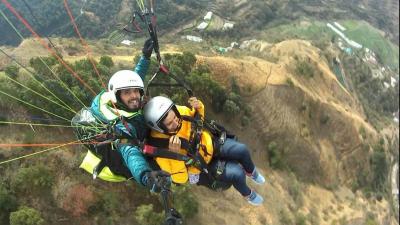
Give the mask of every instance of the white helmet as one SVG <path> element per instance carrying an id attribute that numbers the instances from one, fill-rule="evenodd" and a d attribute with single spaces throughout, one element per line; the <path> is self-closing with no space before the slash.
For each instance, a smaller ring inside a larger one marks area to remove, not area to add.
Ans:
<path id="1" fill-rule="evenodd" d="M 114 95 L 114 99 L 118 99 L 116 95 L 117 91 L 125 89 L 136 88 L 140 89 L 140 92 L 143 97 L 144 90 L 143 92 L 144 86 L 143 81 L 141 77 L 135 72 L 130 70 L 121 70 L 117 72 L 113 74 L 113 75 L 110 79 L 108 85 L 108 91 L 113 93 Z"/>
<path id="2" fill-rule="evenodd" d="M 172 109 L 173 109 L 178 117 L 180 117 L 180 115 L 176 108 L 175 104 L 168 98 L 161 96 L 157 96 L 148 101 L 144 108 L 144 115 L 146 123 L 151 129 L 158 131 L 162 133 L 168 133 L 165 126 L 162 124 L 162 120 L 166 117 L 167 113 Z"/>

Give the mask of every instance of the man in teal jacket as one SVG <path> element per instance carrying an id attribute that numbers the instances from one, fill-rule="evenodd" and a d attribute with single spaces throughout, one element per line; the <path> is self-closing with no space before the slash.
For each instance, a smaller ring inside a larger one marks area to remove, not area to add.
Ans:
<path id="1" fill-rule="evenodd" d="M 142 153 L 138 144 L 144 140 L 148 132 L 148 129 L 144 121 L 144 117 L 142 111 L 142 103 L 144 92 L 144 86 L 143 82 L 150 64 L 150 59 L 153 49 L 153 44 L 150 38 L 145 43 L 142 51 L 143 53 L 138 63 L 133 71 L 129 70 L 122 70 L 115 73 L 110 79 L 108 85 L 108 92 L 102 92 L 93 99 L 91 106 L 91 112 L 101 121 L 108 124 L 115 123 L 113 128 L 115 135 L 121 138 L 114 143 L 121 155 L 125 165 L 129 170 L 136 182 L 149 187 L 153 191 L 158 188 L 156 180 L 157 176 L 164 175 L 161 171 L 152 171 L 146 159 Z"/>

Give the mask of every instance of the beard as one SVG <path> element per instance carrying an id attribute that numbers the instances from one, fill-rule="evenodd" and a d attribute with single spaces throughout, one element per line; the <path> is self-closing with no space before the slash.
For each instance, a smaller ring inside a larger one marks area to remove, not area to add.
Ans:
<path id="1" fill-rule="evenodd" d="M 128 109 L 131 110 L 136 110 L 140 108 L 141 104 L 141 102 L 139 98 L 134 98 L 129 100 L 128 100 L 126 104 L 125 104 Z"/>

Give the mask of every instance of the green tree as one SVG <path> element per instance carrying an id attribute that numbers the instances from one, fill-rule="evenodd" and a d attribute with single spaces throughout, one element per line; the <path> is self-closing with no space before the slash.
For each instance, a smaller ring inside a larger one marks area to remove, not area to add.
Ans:
<path id="1" fill-rule="evenodd" d="M 154 212 L 152 203 L 148 205 L 141 205 L 136 209 L 135 213 L 135 217 L 139 224 L 154 225 L 158 225 L 162 223 L 164 215 L 161 213 Z"/>
<path id="2" fill-rule="evenodd" d="M 17 212 L 12 212 L 10 216 L 10 225 L 40 225 L 44 224 L 44 219 L 42 218 L 40 213 L 36 210 L 32 208 L 23 206 L 19 208 Z"/>
<path id="3" fill-rule="evenodd" d="M 370 163 L 371 163 L 371 168 L 373 173 L 372 184 L 372 189 L 375 191 L 384 191 L 386 182 L 386 178 L 388 173 L 388 166 L 385 154 L 383 151 L 374 151 L 373 155 L 372 155 Z"/>
<path id="4" fill-rule="evenodd" d="M 17 208 L 17 201 L 15 197 L 4 185 L 5 184 L 0 184 L 0 223 L 4 224 L 8 224 L 9 222 L 9 216 L 10 212 L 15 211 Z"/>
<path id="5" fill-rule="evenodd" d="M 284 162 L 284 156 L 282 152 L 278 147 L 277 143 L 274 141 L 273 141 L 268 144 L 268 149 L 267 147 L 268 153 L 268 157 L 270 166 L 275 169 L 284 169 L 286 166 Z"/>
<path id="6" fill-rule="evenodd" d="M 236 116 L 240 113 L 240 109 L 238 105 L 233 101 L 228 99 L 229 100 L 226 100 L 223 106 L 223 111 L 226 115 L 227 113 L 227 118 L 231 118 Z"/>
<path id="7" fill-rule="evenodd" d="M 174 189 L 174 207 L 180 212 L 184 219 L 185 218 L 191 218 L 195 216 L 198 212 L 198 209 L 199 205 L 197 200 L 193 194 L 192 193 L 189 186 L 181 186 Z"/>
<path id="8" fill-rule="evenodd" d="M 113 67 L 114 65 L 114 63 L 111 57 L 109 56 L 101 56 L 100 60 L 100 64 L 101 64 L 109 68 Z"/>
<path id="9" fill-rule="evenodd" d="M 43 193 L 47 193 L 50 189 L 54 181 L 54 176 L 48 168 L 43 165 L 38 165 L 25 168 L 20 168 L 11 183 L 12 189 L 23 193 L 37 193 L 35 194 Z"/>
<path id="10" fill-rule="evenodd" d="M 303 76 L 310 77 L 310 78 L 314 76 L 314 69 L 310 64 L 310 63 L 303 60 L 304 61 L 297 61 L 295 65 L 295 74 Z"/>
<path id="11" fill-rule="evenodd" d="M 5 74 L 10 77 L 14 79 L 18 76 L 19 71 L 19 67 L 18 67 L 14 65 L 9 65 L 11 66 L 7 66 L 5 70 Z"/>
<path id="12" fill-rule="evenodd" d="M 53 78 L 52 72 L 51 71 L 52 67 L 58 63 L 56 58 L 52 57 L 34 57 L 36 58 L 31 58 L 29 62 L 30 66 L 36 71 L 36 78 L 40 80 L 44 80 L 47 78 Z"/>

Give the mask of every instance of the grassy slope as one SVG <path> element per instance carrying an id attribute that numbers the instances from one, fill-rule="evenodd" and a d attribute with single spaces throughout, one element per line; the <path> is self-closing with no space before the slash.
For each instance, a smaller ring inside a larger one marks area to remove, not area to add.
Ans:
<path id="1" fill-rule="evenodd" d="M 268 29 L 263 36 L 264 37 L 270 40 L 279 40 L 296 38 L 308 40 L 315 40 L 328 39 L 328 41 L 333 34 L 333 32 L 327 27 L 325 22 L 313 21 L 314 22 L 306 21 L 295 21 L 295 22 L 288 24 L 281 25 Z"/>
<path id="2" fill-rule="evenodd" d="M 381 57 L 384 64 L 392 67 L 393 68 L 398 68 L 399 56 L 399 47 L 392 43 L 383 36 L 383 32 L 373 27 L 369 24 L 363 21 L 345 20 L 347 21 L 340 21 L 341 24 L 347 28 L 347 29 L 344 33 L 351 39 L 374 51 L 376 53 Z M 326 22 L 314 21 L 295 21 L 295 22 L 274 27 L 268 29 L 261 37 L 274 42 L 286 39 L 291 39 L 296 38 L 316 41 L 329 40 L 335 34 L 326 26 Z"/>
<path id="3" fill-rule="evenodd" d="M 344 33 L 350 38 L 368 48 L 369 48 L 379 55 L 382 59 L 384 64 L 391 66 L 393 68 L 398 68 L 399 56 L 399 47 L 393 44 L 382 35 L 382 32 L 363 21 L 359 21 L 348 20 L 340 23 L 348 29 Z"/>

